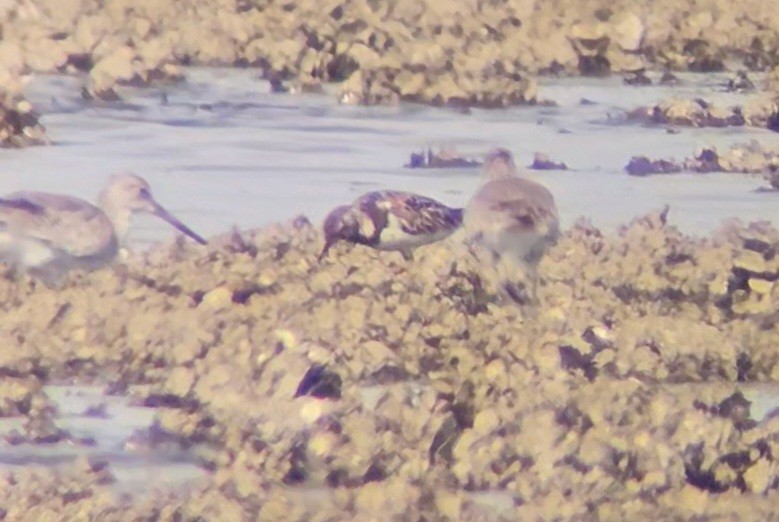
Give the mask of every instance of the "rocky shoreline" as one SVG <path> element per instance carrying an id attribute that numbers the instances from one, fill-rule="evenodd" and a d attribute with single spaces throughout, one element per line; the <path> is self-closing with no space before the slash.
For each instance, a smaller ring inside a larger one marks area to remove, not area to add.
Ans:
<path id="1" fill-rule="evenodd" d="M 0 520 L 431 520 L 767 520 L 774 516 L 779 478 L 779 413 L 756 419 L 742 387 L 778 382 L 779 231 L 766 224 L 729 223 L 708 237 L 688 237 L 668 224 L 666 208 L 626 224 L 610 235 L 583 221 L 568 230 L 542 262 L 541 304 L 536 312 L 498 304 L 492 279 L 461 251 L 456 238 L 419 249 L 413 261 L 363 248 L 337 247 L 323 264 L 315 262 L 324 238 L 304 216 L 257 230 L 225 233 L 204 248 L 182 241 L 156 247 L 112 269 L 74 275 L 58 290 L 9 273 L 0 278 L 3 327 L 0 331 L 0 417 L 24 420 L 4 443 L 83 446 L 92 443 L 59 428 L 46 384 L 89 383 L 157 410 L 155 424 L 131 442 L 143 451 L 171 445 L 191 453 L 209 476 L 191 487 L 127 497 L 116 493 L 110 465 L 86 458 L 56 471 L 35 465 L 0 473 Z M 15 147 L 47 143 L 45 130 L 21 91 L 28 74 L 55 72 L 81 75 L 85 100 L 121 100 L 125 87 L 180 81 L 184 65 L 254 67 L 277 91 L 314 90 L 334 81 L 342 103 L 383 104 L 411 101 L 460 109 L 541 103 L 534 80 L 537 76 L 626 74 L 639 86 L 644 69 L 676 71 L 769 70 L 763 98 L 743 107 L 719 108 L 704 100 L 670 100 L 630 113 L 635 123 L 674 126 L 771 126 L 776 113 L 779 16 L 767 2 L 565 2 L 559 1 L 437 2 L 330 0 L 323 2 L 224 1 L 144 2 L 81 0 L 17 0 L 0 10 L 3 38 L 0 42 L 0 145 Z M 777 188 L 778 152 L 749 144 L 720 152 L 708 148 L 683 161 L 638 159 L 634 174 L 679 171 L 772 172 L 771 184 Z M 410 168 L 473 167 L 478 161 L 442 153 L 412 154 Z M 564 169 L 568 165 L 538 154 L 534 168 Z"/>
<path id="2" fill-rule="evenodd" d="M 762 146 L 758 141 L 753 141 L 747 144 L 737 144 L 724 151 L 720 152 L 713 148 L 705 148 L 698 151 L 692 156 L 680 161 L 669 159 L 651 159 L 644 156 L 634 156 L 625 168 L 627 173 L 634 176 L 644 176 L 656 174 L 670 174 L 682 172 L 707 173 L 721 172 L 726 173 L 753 174 L 764 174 L 769 182 L 773 187 L 779 168 L 779 152 L 776 148 Z"/>
<path id="3" fill-rule="evenodd" d="M 146 444 L 174 443 L 194 450 L 211 477 L 191 490 L 163 492 L 129 500 L 112 494 L 109 468 L 90 461 L 61 474 L 33 468 L 5 475 L 0 504 L 8 520 L 49 518 L 119 520 L 365 520 L 371 517 L 438 520 L 557 519 L 576 520 L 677 519 L 695 517 L 765 520 L 774 512 L 779 476 L 779 416 L 753 421 L 739 385 L 779 379 L 779 357 L 776 353 L 779 231 L 768 226 L 728 224 L 715 237 L 687 237 L 665 223 L 667 210 L 638 218 L 611 237 L 583 222 L 567 231 L 542 264 L 541 305 L 536 315 L 495 303 L 489 275 L 481 273 L 451 240 L 420 249 L 414 262 L 363 248 L 338 247 L 323 265 L 314 261 L 323 239 L 305 218 L 251 232 L 226 234 L 204 249 L 182 241 L 159 247 L 117 269 L 74 276 L 56 292 L 25 278 L 0 280 L 4 315 L 1 401 L 4 416 L 27 415 L 26 440 L 47 435 L 45 382 L 101 382 L 109 393 L 131 394 L 138 403 L 161 408 Z"/>
<path id="4" fill-rule="evenodd" d="M 331 0 L 327 2 L 290 2 L 191 0 L 173 3 L 82 0 L 70 0 L 65 7 L 59 0 L 13 0 L 0 13 L 3 35 L 0 50 L 2 89 L 12 95 L 19 95 L 19 78 L 38 71 L 84 74 L 83 97 L 115 100 L 122 97 L 122 87 L 181 80 L 181 65 L 220 65 L 258 68 L 258 77 L 269 79 L 276 90 L 319 90 L 324 83 L 340 83 L 339 99 L 344 103 L 383 104 L 407 101 L 453 107 L 495 107 L 539 103 L 535 78 L 539 75 L 605 75 L 613 72 L 635 74 L 647 69 L 702 72 L 728 70 L 774 71 L 779 62 L 776 50 L 779 39 L 779 23 L 770 23 L 778 16 L 760 0 L 732 4 L 712 0 L 707 2 L 643 2 L 637 1 L 572 3 L 560 0 L 540 3 L 533 1 L 418 2 L 403 0 L 389 4 L 367 0 Z M 773 71 L 764 86 L 773 97 L 776 93 Z M 40 143 L 35 137 L 25 143 Z"/>

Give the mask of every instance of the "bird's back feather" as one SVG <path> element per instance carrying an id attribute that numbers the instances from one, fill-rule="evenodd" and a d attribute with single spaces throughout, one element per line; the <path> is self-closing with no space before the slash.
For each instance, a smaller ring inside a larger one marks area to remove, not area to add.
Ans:
<path id="1" fill-rule="evenodd" d="M 115 240 L 112 224 L 103 211 L 91 204 L 78 198 L 42 192 L 16 192 L 0 200 L 0 227 L 8 233 L 26 241 L 37 241 L 75 257 L 95 255 L 104 246 L 114 246 Z"/>
<path id="2" fill-rule="evenodd" d="M 377 191 L 366 194 L 358 200 L 359 207 L 370 215 L 381 214 L 379 220 L 384 227 L 389 223 L 388 214 L 392 214 L 396 218 L 404 232 L 410 235 L 431 235 L 449 231 L 453 231 L 461 225 L 463 216 L 462 209 L 451 208 L 434 199 L 412 193 L 397 191 Z"/>

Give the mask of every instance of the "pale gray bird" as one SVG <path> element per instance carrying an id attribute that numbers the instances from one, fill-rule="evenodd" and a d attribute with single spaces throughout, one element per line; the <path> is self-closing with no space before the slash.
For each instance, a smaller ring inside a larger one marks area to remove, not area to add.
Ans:
<path id="1" fill-rule="evenodd" d="M 113 262 L 128 231 L 132 215 L 136 213 L 148 213 L 159 217 L 202 245 L 207 241 L 191 230 L 156 202 L 146 181 L 133 174 L 114 175 L 99 196 L 97 206 L 75 197 L 43 192 L 22 191 L 0 198 L 0 261 L 26 270 L 32 275 L 50 284 L 58 282 L 64 274 L 73 269 L 95 270 Z"/>
<path id="2" fill-rule="evenodd" d="M 529 281 L 532 300 L 537 302 L 538 264 L 549 247 L 556 242 L 559 235 L 559 219 L 553 195 L 544 186 L 519 176 L 511 152 L 502 148 L 495 148 L 486 155 L 483 171 L 486 181 L 476 192 L 466 207 L 464 218 L 464 226 L 466 233 L 466 243 L 471 247 L 477 246 L 487 251 L 490 257 L 487 261 L 497 270 L 502 289 L 516 302 L 524 301 L 516 286 L 517 277 L 522 271 Z"/>

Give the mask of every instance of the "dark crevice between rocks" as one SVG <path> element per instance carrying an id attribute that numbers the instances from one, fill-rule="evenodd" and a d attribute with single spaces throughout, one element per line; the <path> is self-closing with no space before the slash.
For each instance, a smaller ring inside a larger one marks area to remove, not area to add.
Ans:
<path id="1" fill-rule="evenodd" d="M 754 251 L 763 255 L 765 260 L 770 260 L 774 258 L 776 254 L 776 246 L 766 241 L 756 238 L 745 238 L 743 241 L 743 247 L 748 250 Z"/>
<path id="2" fill-rule="evenodd" d="M 353 283 L 346 283 L 336 282 L 333 286 L 331 294 L 332 297 L 341 300 L 345 299 L 351 296 L 359 294 L 363 290 L 364 286 L 360 284 L 352 282 Z"/>
<path id="3" fill-rule="evenodd" d="M 754 366 L 749 354 L 743 352 L 738 355 L 736 362 L 737 372 L 737 382 L 745 382 L 749 380 L 751 376 L 751 372 Z"/>
<path id="4" fill-rule="evenodd" d="M 375 461 L 374 460 L 368 468 L 362 478 L 362 483 L 377 482 L 383 481 L 388 477 L 388 473 L 385 467 L 381 464 Z"/>
<path id="5" fill-rule="evenodd" d="M 380 283 L 374 288 L 374 292 L 379 296 L 385 298 L 389 297 L 395 294 L 395 292 L 393 289 L 393 285 L 394 281 L 388 280 Z"/>
<path id="6" fill-rule="evenodd" d="M 580 337 L 584 341 L 590 345 L 592 349 L 590 356 L 591 357 L 605 349 L 612 347 L 613 344 L 610 340 L 601 338 L 597 335 L 592 327 L 587 327 Z"/>
<path id="7" fill-rule="evenodd" d="M 363 340 L 369 340 L 379 341 L 383 343 L 389 336 L 386 326 L 379 324 L 371 323 L 367 324 L 366 323 Z"/>
<path id="8" fill-rule="evenodd" d="M 626 74 L 623 78 L 623 84 L 631 86 L 647 86 L 652 84 L 651 78 L 647 77 L 645 71 L 641 70 L 639 71 L 631 72 Z"/>
<path id="9" fill-rule="evenodd" d="M 590 56 L 580 55 L 578 63 L 578 70 L 582 76 L 597 77 L 605 77 L 610 75 L 611 70 L 609 61 L 606 57 L 601 55 Z"/>
<path id="10" fill-rule="evenodd" d="M 264 296 L 267 295 L 274 295 L 279 292 L 277 285 L 262 285 L 258 283 L 248 283 L 233 291 L 231 300 L 234 304 L 243 305 L 247 304 L 250 298 L 254 295 Z"/>
<path id="11" fill-rule="evenodd" d="M 295 485 L 303 483 L 307 479 L 308 473 L 306 468 L 307 462 L 306 450 L 307 442 L 304 437 L 298 437 L 298 440 L 294 441 L 290 450 L 288 459 L 289 465 L 289 469 L 282 480 L 284 484 L 291 485 Z"/>
<path id="12" fill-rule="evenodd" d="M 458 423 L 453 414 L 446 417 L 446 418 L 435 434 L 428 451 L 430 465 L 432 465 L 442 461 L 450 466 L 453 462 L 453 450 L 454 446 L 464 430 Z"/>
<path id="13" fill-rule="evenodd" d="M 745 398 L 742 393 L 739 391 L 734 393 L 716 405 L 710 406 L 699 400 L 693 401 L 693 407 L 699 410 L 731 420 L 735 428 L 741 430 L 746 430 L 754 428 L 757 424 L 754 420 L 750 418 L 750 412 L 751 402 Z"/>
<path id="14" fill-rule="evenodd" d="M 341 399 L 341 394 L 342 380 L 340 376 L 323 365 L 318 364 L 314 364 L 308 370 L 300 382 L 293 397 L 309 396 L 324 399 Z"/>
<path id="15" fill-rule="evenodd" d="M 625 452 L 613 448 L 610 457 L 604 464 L 604 470 L 619 481 L 624 483 L 631 479 L 640 482 L 644 476 L 644 472 L 640 469 L 638 455 L 633 452 Z"/>
<path id="16" fill-rule="evenodd" d="M 353 73 L 359 69 L 359 64 L 351 57 L 345 54 L 338 54 L 329 61 L 327 65 L 327 74 L 331 82 L 342 82 L 349 78 Z"/>
<path id="17" fill-rule="evenodd" d="M 291 249 L 291 242 L 279 242 L 274 247 L 273 256 L 273 260 L 276 262 L 281 261 L 284 257 Z"/>
<path id="18" fill-rule="evenodd" d="M 430 465 L 442 462 L 448 466 L 454 463 L 453 448 L 464 431 L 473 427 L 473 423 L 476 412 L 474 402 L 474 396 L 475 390 L 474 385 L 469 381 L 465 381 L 453 398 L 449 409 L 450 411 L 435 434 L 428 451 Z"/>
<path id="19" fill-rule="evenodd" d="M 768 117 L 767 122 L 767 128 L 772 131 L 779 132 L 779 112 L 775 112 Z"/>
<path id="20" fill-rule="evenodd" d="M 387 385 L 402 382 L 407 382 L 413 379 L 414 376 L 404 368 L 404 367 L 392 364 L 384 364 L 378 369 L 369 374 L 366 378 L 367 384 L 372 385 Z"/>
<path id="21" fill-rule="evenodd" d="M 592 468 L 579 459 L 578 457 L 574 455 L 568 454 L 559 462 L 565 465 L 570 467 L 579 473 L 586 474 L 590 472 Z"/>
<path id="22" fill-rule="evenodd" d="M 67 61 L 59 68 L 60 72 L 67 72 L 68 68 L 72 68 L 80 72 L 88 72 L 95 64 L 90 53 L 70 53 L 68 57 Z"/>
<path id="23" fill-rule="evenodd" d="M 423 337 L 423 342 L 428 346 L 432 348 L 436 349 L 440 348 L 441 343 L 443 339 L 443 337 L 439 336 L 431 336 L 429 337 Z"/>
<path id="24" fill-rule="evenodd" d="M 586 413 L 582 412 L 576 404 L 572 402 L 567 405 L 563 408 L 557 411 L 555 416 L 555 420 L 569 431 L 574 431 L 580 435 L 584 435 L 588 431 L 594 426 L 592 419 Z"/>
<path id="25" fill-rule="evenodd" d="M 47 381 L 49 378 L 49 369 L 40 365 L 41 361 L 37 358 L 32 358 L 25 361 L 19 361 L 16 363 L 17 367 L 6 366 L 4 367 L 0 367 L 0 378 L 7 379 L 17 379 L 32 376 L 41 381 Z"/>
<path id="26" fill-rule="evenodd" d="M 422 374 L 427 374 L 440 371 L 445 365 L 441 355 L 438 352 L 433 354 L 423 354 L 418 360 L 419 369 Z"/>
<path id="27" fill-rule="evenodd" d="M 766 281 L 773 282 L 779 280 L 779 273 L 766 271 L 760 272 L 746 269 L 741 267 L 736 266 L 732 268 L 732 279 L 740 283 L 740 289 L 748 290 L 749 287 L 748 282 L 750 278 L 762 279 Z"/>
<path id="28" fill-rule="evenodd" d="M 706 40 L 699 38 L 695 38 L 686 40 L 682 47 L 682 53 L 690 57 L 688 68 L 691 72 L 719 72 L 723 71 L 725 67 L 722 57 L 712 54 L 709 44 Z"/>
<path id="29" fill-rule="evenodd" d="M 90 498 L 93 494 L 91 488 L 87 488 L 79 491 L 67 491 L 61 494 L 61 500 L 64 506 L 70 503 L 77 502 Z"/>
<path id="30" fill-rule="evenodd" d="M 197 411 L 201 406 L 200 402 L 196 399 L 189 397 L 183 397 L 168 393 L 163 393 L 155 394 L 153 393 L 144 398 L 141 404 L 143 407 L 154 408 L 165 408 L 180 409 L 190 413 Z"/>
<path id="31" fill-rule="evenodd" d="M 581 370 L 586 378 L 591 382 L 598 376 L 598 370 L 594 362 L 591 354 L 586 355 L 582 354 L 579 350 L 571 346 L 563 345 L 558 347 L 561 368 L 568 370 Z"/>
<path id="32" fill-rule="evenodd" d="M 33 128 L 40 125 L 39 116 L 36 112 L 22 112 L 12 109 L 6 109 L 4 113 L 4 124 L 11 127 L 11 136 L 24 135 L 25 128 Z M 3 144 L 7 146 L 8 142 Z"/>
<path id="33" fill-rule="evenodd" d="M 353 480 L 351 479 L 347 470 L 339 467 L 329 471 L 325 478 L 325 482 L 329 488 L 347 487 L 353 486 Z"/>
<path id="34" fill-rule="evenodd" d="M 60 323 L 72 308 L 72 304 L 70 302 L 66 302 L 58 307 L 58 309 L 52 317 L 47 324 L 47 329 L 49 329 L 56 325 Z"/>
<path id="35" fill-rule="evenodd" d="M 658 304 L 663 305 L 660 310 L 663 314 L 672 314 L 683 304 L 691 304 L 700 307 L 705 313 L 712 300 L 708 292 L 703 292 L 688 294 L 678 288 L 669 287 L 656 291 L 650 291 L 638 289 L 629 283 L 618 284 L 611 286 L 611 290 L 616 297 L 624 304 L 628 305 L 633 304 Z M 674 254 L 681 256 L 682 261 L 687 261 L 684 254 Z M 724 306 L 728 301 L 718 298 Z"/>
<path id="36" fill-rule="evenodd" d="M 182 288 L 178 285 L 171 285 L 159 282 L 144 274 L 136 273 L 134 274 L 129 274 L 130 279 L 146 287 L 157 291 L 170 297 L 177 297 L 182 294 Z"/>
<path id="37" fill-rule="evenodd" d="M 191 306 L 196 307 L 200 305 L 206 293 L 206 291 L 202 290 L 195 290 L 190 296 L 191 302 Z"/>
<path id="38" fill-rule="evenodd" d="M 702 468 L 705 459 L 703 443 L 688 446 L 684 452 L 685 472 L 688 483 L 703 490 L 715 493 L 720 493 L 732 488 L 736 488 L 743 492 L 747 491 L 747 486 L 744 479 L 744 473 L 761 458 L 770 458 L 770 452 L 767 444 L 763 441 L 759 441 L 750 448 L 723 454 L 713 462 L 709 468 Z M 716 473 L 723 466 L 730 469 L 731 473 Z M 718 480 L 718 477 L 725 477 L 725 480 Z"/>
<path id="39" fill-rule="evenodd" d="M 474 401 L 474 397 L 475 391 L 474 386 L 470 381 L 466 381 L 458 391 L 454 401 L 451 404 L 450 410 L 454 416 L 457 423 L 462 429 L 468 429 L 472 427 L 476 413 Z"/>

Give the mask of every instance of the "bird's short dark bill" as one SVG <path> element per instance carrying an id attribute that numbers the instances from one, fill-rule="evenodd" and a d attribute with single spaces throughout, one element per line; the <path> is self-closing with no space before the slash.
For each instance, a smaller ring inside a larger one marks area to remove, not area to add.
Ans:
<path id="1" fill-rule="evenodd" d="M 155 208 L 153 212 L 154 215 L 164 220 L 183 233 L 202 245 L 206 245 L 207 241 L 176 218 L 160 205 L 155 203 Z"/>

